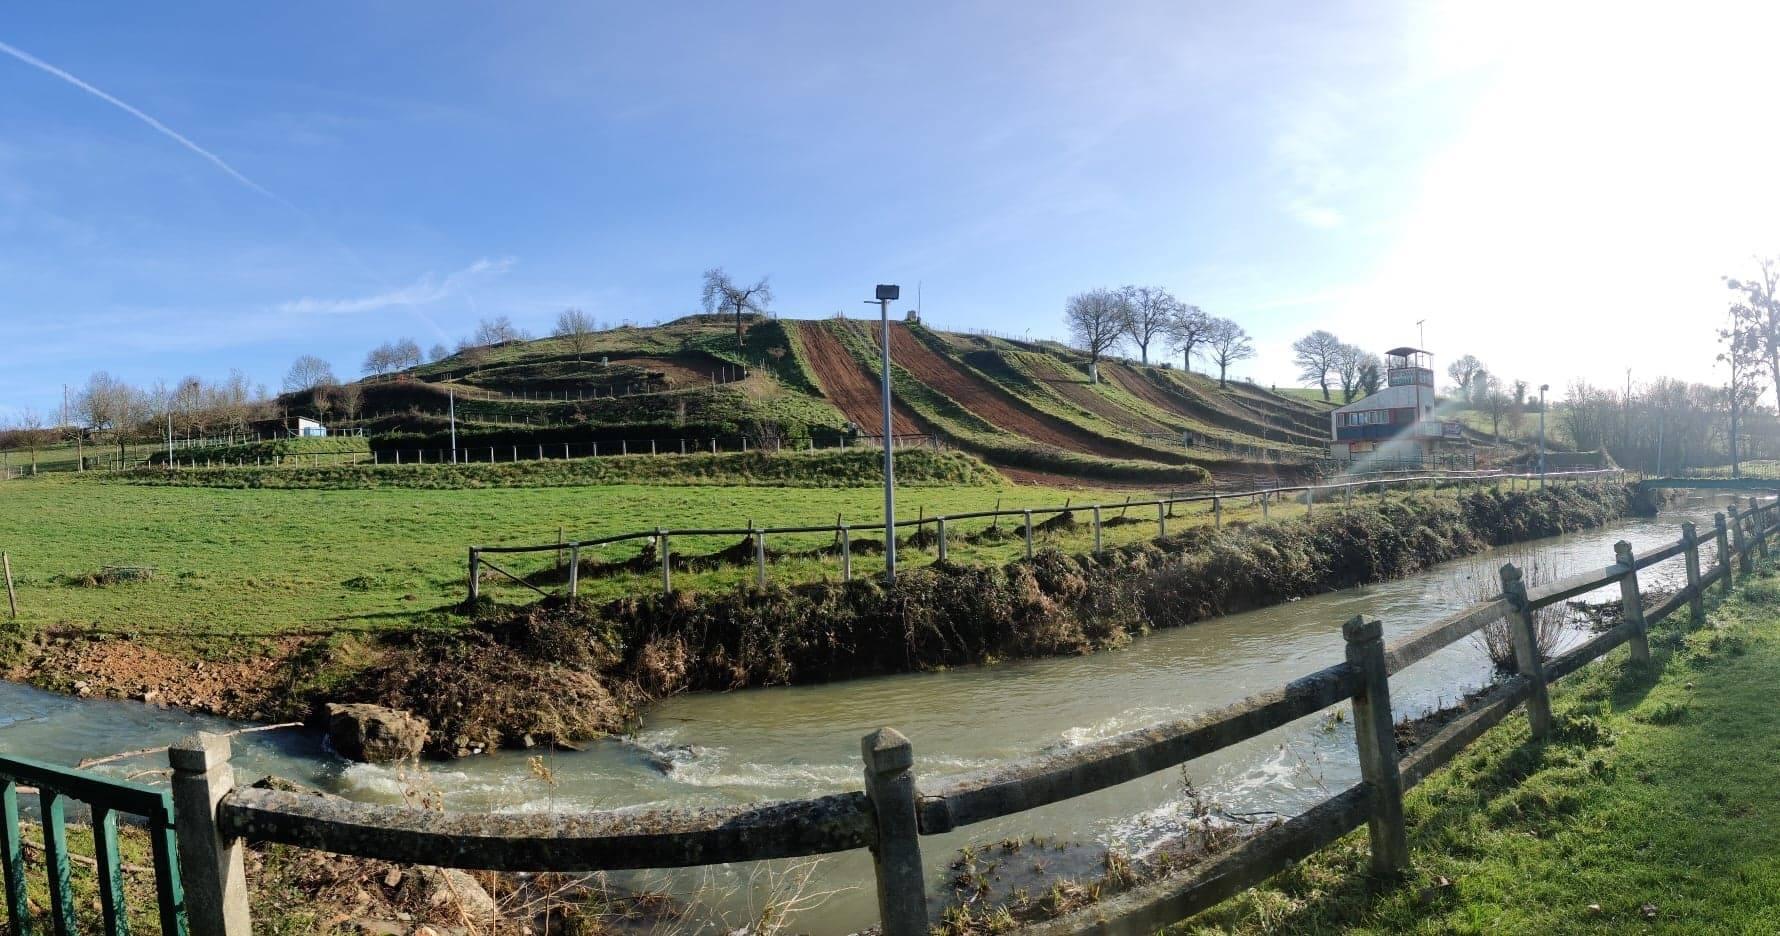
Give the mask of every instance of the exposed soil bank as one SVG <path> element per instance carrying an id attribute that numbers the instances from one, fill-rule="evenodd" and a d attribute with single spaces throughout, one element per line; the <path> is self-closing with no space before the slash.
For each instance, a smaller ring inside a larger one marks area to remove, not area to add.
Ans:
<path id="1" fill-rule="evenodd" d="M 1542 491 L 1484 491 L 1397 500 L 1367 510 L 1328 511 L 1313 518 L 1221 530 L 1197 529 L 1159 541 L 1077 556 L 1051 551 L 1001 567 L 938 566 L 909 571 L 891 589 L 874 580 L 624 599 L 599 607 L 548 600 L 526 607 L 485 607 L 466 632 L 415 635 L 341 690 L 348 698 L 414 711 L 433 723 L 432 751 L 449 755 L 498 745 L 572 743 L 623 727 L 644 704 L 671 693 L 830 681 L 1045 655 L 1078 654 L 1122 646 L 1136 635 L 1320 592 L 1413 574 L 1429 566 L 1500 545 L 1597 526 L 1633 510 L 1630 487 L 1563 486 Z"/>
<path id="2" fill-rule="evenodd" d="M 369 646 L 350 636 L 261 646 L 252 665 L 157 660 L 139 645 L 51 636 L 22 647 L 8 675 L 56 690 L 154 700 L 247 719 L 306 717 L 322 701 L 363 701 L 409 710 L 431 723 L 430 752 L 461 755 L 500 746 L 567 745 L 623 729 L 649 702 L 678 692 L 820 682 L 1037 656 L 1082 654 L 1125 645 L 1136 635 L 1335 589 L 1404 576 L 1488 548 L 1597 526 L 1637 510 L 1630 487 L 1578 485 L 1531 491 L 1420 495 L 1346 512 L 1332 507 L 1314 517 L 1220 530 L 1193 529 L 1167 539 L 1073 557 L 1053 551 L 1002 567 L 938 566 L 908 571 L 891 590 L 874 581 L 636 597 L 598 606 L 549 600 L 525 607 L 484 606 L 464 629 L 412 631 Z M 213 678 L 226 685 L 214 691 L 195 689 Z"/>

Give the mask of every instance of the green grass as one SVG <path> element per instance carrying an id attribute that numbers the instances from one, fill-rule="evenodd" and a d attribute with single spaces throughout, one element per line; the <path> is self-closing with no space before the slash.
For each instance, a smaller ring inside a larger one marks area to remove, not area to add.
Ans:
<path id="1" fill-rule="evenodd" d="M 1320 387 L 1301 388 L 1297 387 L 1274 387 L 1271 392 L 1279 396 L 1302 403 L 1307 403 L 1317 408 L 1330 409 L 1343 405 L 1339 388 L 1331 387 L 1330 400 L 1325 401 Z M 1213 381 L 1215 385 L 1215 375 Z"/>
<path id="2" fill-rule="evenodd" d="M 452 610 L 463 597 L 468 546 L 549 543 L 562 534 L 581 539 L 656 528 L 779 526 L 832 523 L 839 517 L 856 526 L 855 543 L 881 539 L 882 497 L 879 488 L 621 484 L 541 488 L 318 490 L 232 489 L 143 485 L 60 474 L 1 486 L 0 547 L 11 554 L 24 624 L 203 639 L 456 623 Z M 1104 503 L 1106 545 L 1146 540 L 1157 533 L 1154 508 L 1130 509 L 1131 522 L 1112 525 L 1126 493 L 1001 484 L 903 488 L 897 499 L 900 519 L 982 510 Z M 1007 562 L 1024 553 L 1017 519 L 1001 519 L 999 537 L 984 537 L 989 520 L 961 521 L 949 525 L 950 557 L 959 562 Z M 783 557 L 770 564 L 773 582 L 798 582 L 840 577 L 838 558 Z M 675 587 L 691 590 L 726 588 L 753 579 L 749 566 L 721 565 L 675 576 Z M 653 573 L 585 577 L 581 592 L 594 600 L 655 588 Z M 91 588 L 80 581 L 107 565 L 154 566 L 153 580 Z M 1084 552 L 1092 542 L 1084 511 L 1074 530 L 1036 533 L 1037 544 Z M 705 555 L 736 545 L 739 536 L 674 537 L 676 554 Z M 554 551 L 501 558 L 497 562 L 521 576 L 541 572 L 556 563 Z M 831 533 L 769 538 L 773 550 L 802 551 L 832 543 Z M 1212 522 L 1207 506 L 1178 506 L 1169 530 Z M 620 562 L 640 554 L 641 541 L 601 548 L 588 558 Z M 491 579 L 484 591 L 502 601 L 529 601 L 529 590 Z M 1260 520 L 1259 508 L 1226 501 L 1222 518 L 1231 524 Z M 862 550 L 853 557 L 856 576 L 880 572 L 883 560 Z M 934 562 L 934 549 L 904 548 L 905 566 Z M 1302 505 L 1275 504 L 1272 517 L 1301 515 Z"/>
<path id="3" fill-rule="evenodd" d="M 453 464 L 369 464 L 370 456 L 322 456 L 315 465 L 222 467 L 170 470 L 147 468 L 104 478 L 119 483 L 192 487 L 357 490 L 400 488 L 437 490 L 630 484 L 673 485 L 768 485 L 788 487 L 855 487 L 876 485 L 882 475 L 882 450 L 856 446 L 844 449 L 766 453 L 755 451 L 652 456 L 648 454 Z M 897 453 L 896 464 L 899 484 L 917 487 L 945 485 L 999 485 L 1002 478 L 978 459 L 961 452 L 911 448 Z"/>
<path id="4" fill-rule="evenodd" d="M 1780 585 L 1771 570 L 1712 611 L 1707 629 L 1688 631 L 1685 612 L 1672 617 L 1652 634 L 1653 660 L 1648 668 L 1630 666 L 1624 647 L 1554 688 L 1555 739 L 1541 746 L 1529 742 L 1524 718 L 1513 715 L 1408 798 L 1413 870 L 1398 884 L 1367 881 L 1364 832 L 1349 836 L 1266 885 L 1177 928 L 1182 933 L 1771 933 L 1780 928 L 1780 786 L 1774 782 L 1774 746 L 1780 727 L 1772 689 L 1780 680 Z"/>

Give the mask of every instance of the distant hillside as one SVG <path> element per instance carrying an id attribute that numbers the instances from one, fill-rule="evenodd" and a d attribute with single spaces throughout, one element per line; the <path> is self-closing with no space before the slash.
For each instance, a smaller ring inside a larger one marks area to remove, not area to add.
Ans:
<path id="1" fill-rule="evenodd" d="M 594 333 L 578 352 L 567 338 L 548 338 L 466 350 L 395 375 L 362 381 L 355 413 L 310 393 L 284 399 L 294 410 L 322 411 L 327 421 L 366 429 L 374 447 L 436 447 L 447 443 L 449 399 L 455 396 L 459 445 L 589 442 L 678 445 L 684 439 L 797 447 L 870 443 L 881 433 L 880 384 L 875 321 L 753 319 L 738 349 L 732 320 L 693 315 L 658 327 L 624 327 Z M 1296 474 L 1321 453 L 1327 410 L 1319 404 L 1238 382 L 1222 389 L 1209 377 L 1121 360 L 1102 364 L 1103 383 L 1088 383 L 1085 357 L 1056 345 L 942 332 L 900 322 L 892 324 L 894 433 L 929 437 L 977 454 L 1006 471 L 1172 485 L 1202 482 L 1206 474 L 1233 479 Z"/>

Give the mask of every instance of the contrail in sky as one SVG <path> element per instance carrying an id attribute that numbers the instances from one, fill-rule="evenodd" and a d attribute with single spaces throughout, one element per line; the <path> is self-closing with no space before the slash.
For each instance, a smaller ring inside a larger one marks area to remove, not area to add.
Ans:
<path id="1" fill-rule="evenodd" d="M 211 163 L 238 182 L 294 211 L 295 206 L 243 174 L 220 157 L 170 128 L 152 116 L 79 78 L 24 51 L 0 41 L 0 51 L 16 59 L 62 80 L 122 110 Z"/>

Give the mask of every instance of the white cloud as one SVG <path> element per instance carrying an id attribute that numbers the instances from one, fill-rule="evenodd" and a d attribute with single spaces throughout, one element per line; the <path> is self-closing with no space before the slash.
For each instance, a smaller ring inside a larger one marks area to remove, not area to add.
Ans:
<path id="1" fill-rule="evenodd" d="M 468 288 L 482 279 L 503 275 L 512 269 L 516 262 L 513 257 L 481 258 L 470 265 L 442 277 L 430 272 L 422 275 L 410 285 L 365 296 L 325 299 L 306 297 L 278 304 L 276 311 L 283 314 L 316 316 L 357 314 L 396 308 L 416 308 L 439 302 L 454 296 L 462 296 L 474 302 Z"/>

